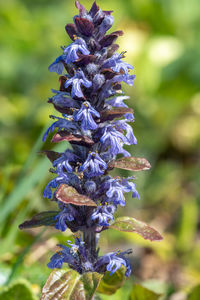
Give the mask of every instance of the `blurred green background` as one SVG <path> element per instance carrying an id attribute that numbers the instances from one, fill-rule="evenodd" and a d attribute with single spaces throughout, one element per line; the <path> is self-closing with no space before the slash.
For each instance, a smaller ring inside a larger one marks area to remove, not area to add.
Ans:
<path id="1" fill-rule="evenodd" d="M 199 221 L 200 179 L 200 45 L 200 0 L 98 0 L 98 4 L 105 10 L 114 10 L 115 23 L 112 31 L 122 29 L 125 33 L 118 41 L 121 51 L 127 51 L 126 61 L 134 65 L 136 77 L 133 87 L 124 86 L 125 93 L 130 96 L 129 105 L 134 108 L 136 120 L 133 127 L 139 145 L 132 147 L 132 155 L 146 158 L 152 163 L 152 170 L 136 173 L 136 183 L 141 197 L 140 201 L 127 197 L 127 208 L 118 210 L 118 215 L 126 215 L 133 216 L 155 227 L 165 237 L 162 242 L 148 242 L 134 234 L 117 232 L 112 230 L 103 233 L 100 242 L 102 252 L 130 248 L 134 249 L 131 259 L 133 270 L 131 278 L 127 281 L 125 287 L 108 299 L 128 299 L 129 288 L 136 282 L 164 295 L 162 299 L 185 300 L 193 287 L 200 283 L 200 225 Z M 34 293 L 38 295 L 50 272 L 46 265 L 58 242 L 65 243 L 71 233 L 66 231 L 63 235 L 52 229 L 19 231 L 18 225 L 36 213 L 44 210 L 55 209 L 55 205 L 42 197 L 42 190 L 51 177 L 48 172 L 50 164 L 45 158 L 37 154 L 39 150 L 53 148 L 49 141 L 43 146 L 41 139 L 43 130 L 50 124 L 48 115 L 53 113 L 53 108 L 46 103 L 51 94 L 50 88 L 58 89 L 58 75 L 48 72 L 48 66 L 61 52 L 59 47 L 71 43 L 65 32 L 64 25 L 72 22 L 72 18 L 77 12 L 73 0 L 0 0 L 0 81 L 1 85 L 0 98 L 1 107 L 0 120 L 1 141 L 0 146 L 0 199 L 1 203 L 0 218 L 1 245 L 0 250 L 0 286 L 5 285 L 16 279 L 26 278 L 32 286 Z M 85 1 L 81 2 L 89 9 L 93 1 Z M 67 145 L 62 143 L 58 147 L 62 149 Z M 124 176 L 132 174 L 127 171 Z"/>

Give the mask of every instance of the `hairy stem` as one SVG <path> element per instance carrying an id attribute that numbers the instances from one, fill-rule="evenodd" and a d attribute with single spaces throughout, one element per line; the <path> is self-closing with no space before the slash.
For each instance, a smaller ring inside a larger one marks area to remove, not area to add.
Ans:
<path id="1" fill-rule="evenodd" d="M 97 257 L 96 244 L 96 233 L 94 232 L 89 232 L 91 231 L 88 232 L 84 231 L 83 234 L 83 241 L 85 242 L 85 246 L 87 250 L 89 259 L 92 263 L 93 262 L 95 261 Z"/>

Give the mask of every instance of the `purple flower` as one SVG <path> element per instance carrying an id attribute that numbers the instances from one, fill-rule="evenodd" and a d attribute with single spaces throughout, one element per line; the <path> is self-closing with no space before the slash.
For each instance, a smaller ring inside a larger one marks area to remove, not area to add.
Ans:
<path id="1" fill-rule="evenodd" d="M 137 140 L 133 133 L 133 131 L 132 127 L 128 124 L 127 124 L 126 120 L 119 120 L 113 123 L 115 124 L 117 130 L 122 131 L 120 130 L 125 130 L 126 132 L 126 137 L 127 141 L 125 143 L 129 145 L 133 144 L 137 144 Z"/>
<path id="2" fill-rule="evenodd" d="M 69 177 L 66 173 L 62 172 L 58 172 L 58 176 L 56 177 L 48 183 L 44 190 L 43 195 L 46 198 L 51 199 L 53 196 L 51 189 L 53 188 L 53 189 L 57 188 L 58 185 L 62 183 L 64 183 L 68 184 L 69 182 Z"/>
<path id="3" fill-rule="evenodd" d="M 57 170 L 59 170 L 59 172 L 63 172 L 63 171 L 65 167 L 66 171 L 70 173 L 73 172 L 73 168 L 72 167 L 69 163 L 70 162 L 77 162 L 79 158 L 78 157 L 77 155 L 73 153 L 73 151 L 68 149 L 68 150 L 64 151 L 66 152 L 62 154 L 62 156 L 57 159 L 53 162 L 53 167 L 57 167 Z"/>
<path id="4" fill-rule="evenodd" d="M 98 37 L 101 37 L 102 36 L 112 27 L 114 19 L 113 16 L 109 15 L 106 15 L 100 25 L 98 29 Z"/>
<path id="5" fill-rule="evenodd" d="M 64 264 L 65 255 L 61 252 L 60 251 L 58 252 L 51 257 L 50 261 L 47 265 L 50 269 L 59 268 L 59 269 L 62 268 L 63 262 Z"/>
<path id="6" fill-rule="evenodd" d="M 108 174 L 112 167 L 112 162 L 116 159 L 117 155 L 130 156 L 129 152 L 122 148 L 126 145 L 136 144 L 137 142 L 129 122 L 134 120 L 133 113 L 126 113 L 122 119 L 123 108 L 120 113 L 115 115 L 113 111 L 107 115 L 102 112 L 117 107 L 129 107 L 123 102 L 130 97 L 125 96 L 121 90 L 123 82 L 132 85 L 136 75 L 130 75 L 129 71 L 134 67 L 123 61 L 125 52 L 117 54 L 118 44 L 114 41 L 123 33 L 119 31 L 105 35 L 114 22 L 110 11 L 100 10 L 95 0 L 89 12 L 76 0 L 75 3 L 80 13 L 74 19 L 75 24 L 67 24 L 65 28 L 73 42 L 68 47 L 62 47 L 63 52 L 49 67 L 50 72 L 56 72 L 60 75 L 65 72 L 65 76 L 60 76 L 60 90 L 52 90 L 53 95 L 48 102 L 53 104 L 55 109 L 63 115 L 61 117 L 49 116 L 54 120 L 44 135 L 43 142 L 54 130 L 59 133 L 54 137 L 53 141 L 60 141 L 55 137 L 62 136 L 64 140 L 68 140 L 66 150 L 60 153 L 56 152 L 52 164 L 54 166 L 49 170 L 56 175 L 47 185 L 44 191 L 44 196 L 55 201 L 59 207 L 59 211 L 54 216 L 54 227 L 63 232 L 68 228 L 73 232 L 82 231 L 84 242 L 77 236 L 74 242 L 67 241 L 67 245 L 59 245 L 61 250 L 51 257 L 48 268 L 61 268 L 64 263 L 68 263 L 70 268 L 81 274 L 88 272 L 95 272 L 104 273 L 108 271 L 112 276 L 122 265 L 126 267 L 126 277 L 131 273 L 130 263 L 124 256 L 131 252 L 111 252 L 98 258 L 97 237 L 96 233 L 107 228 L 114 219 L 114 214 L 118 205 L 125 206 L 125 193 L 131 192 L 133 197 L 139 198 L 135 183 L 131 181 L 134 177 L 124 179 L 119 177 L 114 178 Z M 56 198 L 56 193 L 62 183 L 74 188 L 69 191 L 74 198 L 74 204 L 66 204 Z M 98 203 L 97 207 L 86 206 L 87 197 Z M 53 158 L 53 151 L 47 156 Z"/>
<path id="7" fill-rule="evenodd" d="M 79 57 L 77 53 L 79 52 L 83 54 L 84 55 L 89 55 L 90 53 L 90 51 L 88 49 L 84 39 L 80 38 L 76 38 L 76 40 L 64 49 L 63 53 L 64 55 L 64 60 L 68 65 L 68 63 L 76 61 Z"/>
<path id="8" fill-rule="evenodd" d="M 100 205 L 96 210 L 91 216 L 91 220 L 96 221 L 96 220 L 98 221 L 98 225 L 103 226 L 109 226 L 109 222 L 114 219 L 113 215 L 116 209 L 117 208 L 113 205 Z"/>
<path id="9" fill-rule="evenodd" d="M 62 55 L 57 58 L 56 59 L 49 67 L 50 68 L 48 68 L 50 72 L 55 72 L 59 75 L 61 75 L 63 71 L 64 68 L 63 63 L 63 55 Z"/>
<path id="10" fill-rule="evenodd" d="M 127 75 L 129 71 L 129 69 L 133 69 L 135 68 L 131 65 L 127 63 L 122 61 L 121 58 L 123 58 L 125 52 L 123 52 L 120 54 L 115 53 L 112 57 L 105 61 L 103 68 L 112 68 L 112 70 L 119 73 L 122 72 Z"/>
<path id="11" fill-rule="evenodd" d="M 88 194 L 93 194 L 93 196 L 96 191 L 97 187 L 97 186 L 95 182 L 91 180 L 87 180 L 89 181 L 86 181 L 84 185 L 85 189 Z"/>
<path id="12" fill-rule="evenodd" d="M 109 151 L 114 155 L 116 155 L 119 153 L 124 153 L 123 144 L 124 143 L 127 141 L 123 134 L 116 130 L 113 125 L 108 125 L 103 128 L 103 134 L 101 138 L 100 137 L 100 142 L 102 143 L 104 148 L 105 148 L 109 147 Z"/>
<path id="13" fill-rule="evenodd" d="M 85 131 L 90 130 L 94 130 L 98 128 L 98 127 L 94 120 L 92 116 L 94 116 L 98 118 L 100 117 L 100 114 L 91 106 L 89 102 L 85 101 L 87 102 L 84 102 L 78 112 L 75 114 L 74 119 L 76 121 L 81 121 L 81 128 Z"/>
<path id="14" fill-rule="evenodd" d="M 51 199 L 53 195 L 51 189 L 52 187 L 52 189 L 56 188 L 58 184 L 56 178 L 55 178 L 49 182 L 45 188 L 43 192 L 43 196 L 46 198 Z"/>
<path id="15" fill-rule="evenodd" d="M 59 214 L 54 217 L 55 221 L 57 221 L 55 225 L 55 228 L 59 230 L 64 231 L 67 229 L 66 221 L 70 222 L 74 220 L 74 216 L 73 216 L 71 211 L 70 210 L 70 204 L 68 207 L 64 207 L 64 208 Z"/>
<path id="16" fill-rule="evenodd" d="M 116 206 L 117 205 L 125 206 L 125 198 L 123 194 L 124 189 L 123 185 L 121 185 L 117 179 L 111 179 L 106 182 L 107 186 L 109 186 L 108 191 L 107 189 L 106 195 L 109 199 L 108 200 L 113 202 Z"/>
<path id="17" fill-rule="evenodd" d="M 122 180 L 121 179 L 121 184 L 123 185 L 125 193 L 126 192 L 132 192 L 132 196 L 133 198 L 137 197 L 139 200 L 140 198 L 139 194 L 136 189 L 136 184 L 132 182 L 128 181 L 128 179 L 132 179 L 132 177 L 130 178 L 126 178 Z"/>
<path id="18" fill-rule="evenodd" d="M 81 84 L 85 86 L 87 88 L 91 87 L 92 83 L 92 82 L 88 80 L 83 72 L 84 71 L 77 71 L 74 76 L 71 78 L 67 80 L 66 80 L 65 84 L 65 88 L 70 87 L 68 86 L 72 85 L 72 89 L 71 93 L 72 97 L 78 96 L 76 97 L 80 98 L 84 98 L 84 96 L 81 89 Z"/>
<path id="19" fill-rule="evenodd" d="M 107 101 L 106 100 L 106 104 L 108 104 L 114 107 L 128 107 L 123 101 L 130 98 L 129 96 L 118 96 L 116 97 L 115 97 Z"/>
<path id="20" fill-rule="evenodd" d="M 57 268 L 61 268 L 63 264 L 64 263 L 68 263 L 72 265 L 75 265 L 77 260 L 77 256 L 72 250 L 71 252 L 71 248 L 59 244 L 58 246 L 63 249 L 60 251 L 59 251 L 51 257 L 50 261 L 47 265 L 48 267 L 52 269 Z"/>
<path id="21" fill-rule="evenodd" d="M 132 86 L 133 85 L 133 81 L 136 77 L 135 75 L 123 74 L 119 75 L 116 75 L 112 80 L 112 82 L 120 82 L 122 81 L 126 83 L 127 84 Z"/>
<path id="22" fill-rule="evenodd" d="M 101 158 L 98 153 L 92 152 L 90 152 L 86 160 L 83 165 L 79 168 L 79 172 L 81 172 L 85 171 L 85 175 L 88 177 L 98 176 L 104 174 L 105 170 L 107 169 L 107 165 Z"/>
<path id="23" fill-rule="evenodd" d="M 63 129 L 68 130 L 73 130 L 77 131 L 78 130 L 78 126 L 77 125 L 74 121 L 73 116 L 65 116 L 65 118 L 61 118 L 53 116 L 50 116 L 53 118 L 58 120 L 52 124 L 45 133 L 43 137 L 43 141 L 45 141 L 49 133 L 53 132 L 55 128 L 58 128 L 59 130 Z"/>
<path id="24" fill-rule="evenodd" d="M 78 102 L 71 98 L 70 94 L 66 92 L 59 91 L 52 89 L 52 92 L 56 94 L 54 96 L 50 98 L 48 102 L 52 103 L 56 106 L 62 108 L 80 108 L 80 104 Z"/>
<path id="25" fill-rule="evenodd" d="M 111 252 L 99 258 L 97 262 L 96 267 L 97 270 L 103 268 L 101 267 L 106 267 L 106 270 L 110 272 L 110 275 L 113 275 L 117 270 L 121 268 L 121 267 L 123 264 L 126 268 L 127 269 L 125 274 L 126 276 L 130 276 L 131 272 L 131 268 L 130 264 L 128 260 L 124 258 L 124 254 L 127 254 L 127 252 Z"/>

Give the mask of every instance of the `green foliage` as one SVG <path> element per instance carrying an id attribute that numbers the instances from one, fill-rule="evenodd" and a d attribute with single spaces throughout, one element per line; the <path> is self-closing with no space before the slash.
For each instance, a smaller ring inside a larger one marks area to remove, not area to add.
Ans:
<path id="1" fill-rule="evenodd" d="M 50 226 L 54 224 L 55 224 L 55 222 L 54 218 L 58 213 L 60 211 L 48 211 L 46 212 L 42 212 L 32 217 L 32 219 L 24 222 L 21 224 L 19 226 L 20 229 L 31 228 L 43 226 Z"/>
<path id="2" fill-rule="evenodd" d="M 188 300 L 199 300 L 200 298 L 200 285 L 197 285 L 199 286 L 194 287 L 190 294 L 189 295 L 187 299 Z"/>
<path id="3" fill-rule="evenodd" d="M 7 287 L 2 289 L 0 292 L 0 300 L 38 300 L 38 299 L 34 294 L 32 290 L 31 286 L 29 282 L 25 280 L 19 280 L 12 283 L 12 284 Z"/>
<path id="4" fill-rule="evenodd" d="M 100 293 L 108 295 L 110 295 L 114 294 L 117 290 L 123 286 L 125 279 L 125 268 L 121 267 L 123 268 L 118 269 L 113 275 L 110 275 L 110 272 L 106 272 L 101 281 L 97 291 Z"/>
<path id="5" fill-rule="evenodd" d="M 41 300 L 46 300 L 50 299 L 59 300 L 74 300 L 72 299 L 81 300 L 92 300 L 93 297 L 103 275 L 96 273 L 86 273 L 82 275 L 72 270 L 68 270 L 62 269 L 60 270 L 56 270 L 52 271 L 45 285 L 42 290 L 42 295 Z"/>
<path id="6" fill-rule="evenodd" d="M 140 285 L 134 285 L 134 286 L 131 292 L 129 300 L 157 300 L 159 299 L 161 295 L 154 293 L 156 292 L 151 291 L 144 287 Z"/>

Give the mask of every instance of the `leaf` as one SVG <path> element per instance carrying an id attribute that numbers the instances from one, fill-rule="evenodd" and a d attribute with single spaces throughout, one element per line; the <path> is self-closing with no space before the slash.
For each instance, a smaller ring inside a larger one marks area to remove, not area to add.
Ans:
<path id="1" fill-rule="evenodd" d="M 89 146 L 94 144 L 94 141 L 88 137 L 86 136 L 82 136 L 77 134 L 73 134 L 66 131 L 60 131 L 53 136 L 52 141 L 52 142 L 56 142 L 67 141 L 74 144 L 85 145 L 89 145 Z"/>
<path id="2" fill-rule="evenodd" d="M 109 167 L 110 168 L 118 168 L 126 170 L 136 171 L 149 170 L 151 167 L 150 163 L 144 158 L 130 157 L 123 157 L 123 158 L 113 161 L 110 162 Z"/>
<path id="3" fill-rule="evenodd" d="M 81 67 L 86 65 L 90 63 L 95 61 L 96 57 L 93 55 L 85 55 L 79 54 L 79 59 L 78 59 L 73 63 L 76 65 L 78 66 L 76 67 Z"/>
<path id="4" fill-rule="evenodd" d="M 80 4 L 81 3 L 77 0 L 75 2 L 76 7 L 79 11 L 80 16 L 81 15 L 84 15 L 86 12 L 86 10 L 84 6 Z"/>
<path id="5" fill-rule="evenodd" d="M 89 13 L 93 18 L 95 15 L 99 10 L 99 5 L 98 7 L 95 0 L 89 12 Z"/>
<path id="6" fill-rule="evenodd" d="M 100 72 L 105 76 L 106 80 L 111 79 L 116 75 L 119 75 L 121 73 L 118 73 L 109 68 L 105 68 L 107 69 L 104 69 Z"/>
<path id="7" fill-rule="evenodd" d="M 106 272 L 99 285 L 97 292 L 108 295 L 110 295 L 114 294 L 117 290 L 123 286 L 125 279 L 125 268 L 123 267 L 119 268 L 114 274 L 110 276 L 110 272 Z"/>
<path id="8" fill-rule="evenodd" d="M 109 35 L 104 36 L 100 41 L 101 42 L 99 42 L 102 47 L 107 47 L 111 45 L 112 45 L 113 41 L 114 43 L 115 41 L 118 37 L 119 36 L 123 35 L 123 32 L 121 31 L 117 31 L 115 32 L 114 32 Z"/>
<path id="9" fill-rule="evenodd" d="M 147 289 L 144 287 L 140 285 L 134 285 L 134 286 L 132 290 L 130 295 L 129 300 L 157 300 L 159 299 L 161 295 L 156 293 L 152 291 Z"/>
<path id="10" fill-rule="evenodd" d="M 12 300 L 16 299 L 23 300 L 37 300 L 37 299 L 32 290 L 31 286 L 28 281 L 24 280 L 21 279 L 13 283 L 7 287 L 3 288 L 0 293 L 0 300 Z"/>
<path id="11" fill-rule="evenodd" d="M 124 114 L 129 113 L 133 113 L 133 109 L 131 108 L 121 107 L 117 107 L 115 108 L 114 108 L 110 110 L 108 110 L 101 112 L 101 122 L 104 121 L 113 120 L 115 118 L 119 118 L 123 116 Z"/>
<path id="12" fill-rule="evenodd" d="M 116 219 L 114 223 L 109 226 L 109 228 L 113 228 L 113 229 L 125 232 L 135 232 L 137 233 L 145 239 L 147 239 L 151 241 L 159 241 L 163 239 L 161 235 L 153 228 L 147 225 L 147 224 L 136 219 L 131 217 L 120 217 Z"/>
<path id="13" fill-rule="evenodd" d="M 39 154 L 43 154 L 47 156 L 48 159 L 52 162 L 53 162 L 61 156 L 61 154 L 57 152 L 49 150 L 43 150 L 39 152 Z"/>
<path id="14" fill-rule="evenodd" d="M 200 298 L 200 285 L 198 285 L 194 287 L 190 293 L 187 299 L 188 300 L 199 300 Z"/>
<path id="15" fill-rule="evenodd" d="M 41 300 L 92 300 L 93 297 L 99 285 L 101 279 L 103 275 L 95 272 L 93 273 L 86 273 L 82 275 L 73 270 L 66 270 L 62 269 L 60 270 L 56 270 L 52 271 L 45 285 L 42 290 L 42 295 Z"/>
<path id="16" fill-rule="evenodd" d="M 91 36 L 94 30 L 94 26 L 93 23 L 88 20 L 89 19 L 77 17 L 75 19 L 75 23 L 77 28 L 80 33 L 84 35 L 89 37 L 90 36 Z"/>
<path id="17" fill-rule="evenodd" d="M 75 40 L 75 36 L 78 34 L 77 29 L 75 25 L 76 24 L 67 24 L 65 27 L 65 29 L 70 38 L 74 41 Z"/>
<path id="18" fill-rule="evenodd" d="M 108 49 L 108 58 L 112 56 L 114 53 L 114 52 L 118 50 L 119 46 L 118 44 L 112 44 Z"/>
<path id="19" fill-rule="evenodd" d="M 93 200 L 86 196 L 77 192 L 75 188 L 72 187 L 65 184 L 61 184 L 59 188 L 56 193 L 56 198 L 60 201 L 66 204 L 72 204 L 80 206 L 97 206 L 95 202 Z"/>
<path id="20" fill-rule="evenodd" d="M 50 226 L 55 224 L 55 222 L 54 217 L 60 212 L 58 211 L 45 211 L 47 212 L 42 212 L 33 216 L 31 220 L 28 220 L 19 225 L 19 229 L 33 228 L 35 227 L 46 226 Z"/>

